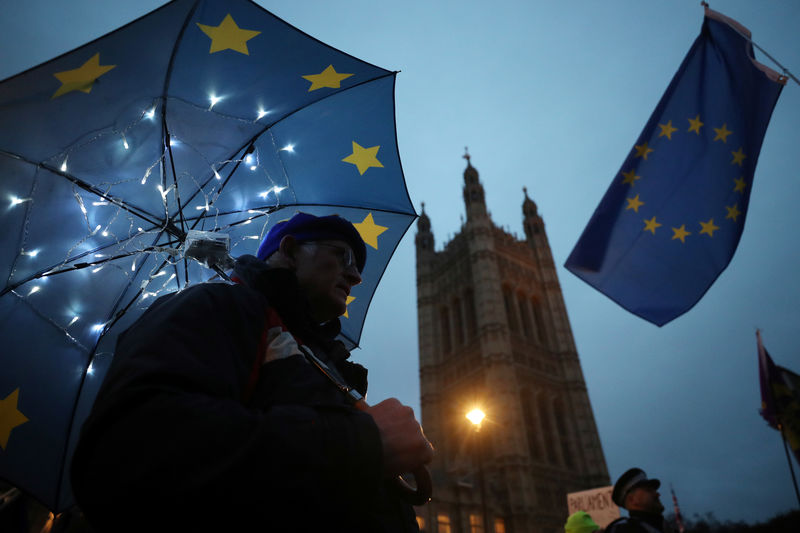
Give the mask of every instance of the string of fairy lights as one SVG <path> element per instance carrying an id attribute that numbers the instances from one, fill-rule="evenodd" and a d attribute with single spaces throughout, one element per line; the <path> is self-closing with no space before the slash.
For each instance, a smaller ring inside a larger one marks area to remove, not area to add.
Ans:
<path id="1" fill-rule="evenodd" d="M 156 297 L 214 277 L 218 274 L 208 268 L 190 268 L 191 261 L 184 254 L 184 242 L 189 232 L 200 225 L 205 232 L 226 235 L 231 250 L 244 245 L 250 253 L 268 229 L 270 214 L 295 200 L 291 189 L 289 198 L 284 198 L 289 178 L 281 164 L 282 179 L 277 181 L 263 165 L 258 147 L 251 143 L 241 156 L 209 162 L 203 153 L 188 142 L 167 131 L 163 102 L 157 97 L 123 128 L 108 128 L 71 146 L 51 160 L 61 162 L 54 165 L 25 161 L 37 166 L 29 194 L 8 194 L 8 209 L 26 209 L 19 251 L 8 277 L 9 282 L 2 294 L 10 292 L 24 301 L 84 350 L 89 351 L 71 330 L 75 328 L 89 328 L 95 341 L 135 304 L 145 307 Z M 31 217 L 35 216 L 37 183 L 45 170 L 72 182 L 72 196 L 86 233 L 74 242 L 64 244 L 63 258 L 43 266 L 15 280 L 21 261 L 43 261 L 43 249 L 60 244 L 49 239 L 46 243 L 29 242 Z M 80 270 L 94 276 L 112 271 L 125 277 L 123 286 L 132 287 L 136 279 L 141 279 L 128 302 L 119 302 L 118 309 L 108 316 L 87 317 L 77 310 L 89 307 L 83 302 L 74 302 L 68 310 L 47 312 L 47 283 L 50 278 Z M 163 123 L 158 157 L 145 163 L 138 177 L 128 177 L 93 185 L 70 173 L 73 160 L 88 150 L 109 149 L 109 138 L 116 138 L 124 151 L 135 150 L 137 128 L 158 126 L 159 114 Z M 245 209 L 221 212 L 215 205 L 240 165 L 250 172 L 261 173 L 265 187 L 256 193 L 257 205 Z M 189 171 L 177 171 L 171 176 L 174 159 L 172 150 L 188 150 L 200 161 L 205 162 L 205 175 L 199 176 Z M 159 196 L 163 215 L 158 216 L 136 205 L 156 192 Z M 135 180 L 141 188 L 134 201 L 115 196 L 115 189 L 129 186 Z M 223 97 L 211 94 L 207 108 L 182 101 L 200 111 L 209 112 Z M 260 106 L 252 122 L 236 117 L 225 117 L 254 124 L 270 113 Z M 294 153 L 295 144 L 274 148 L 279 152 Z M 275 145 L 275 139 L 267 129 L 264 133 Z M 189 276 L 193 273 L 202 272 L 200 280 Z M 4 156 L 25 160 L 13 154 L 3 153 Z M 251 231 L 243 230 L 258 221 Z"/>

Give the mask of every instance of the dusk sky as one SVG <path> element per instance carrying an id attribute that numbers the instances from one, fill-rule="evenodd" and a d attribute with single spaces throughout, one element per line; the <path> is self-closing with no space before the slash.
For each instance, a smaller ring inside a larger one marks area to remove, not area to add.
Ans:
<path id="1" fill-rule="evenodd" d="M 673 486 L 685 517 L 712 512 L 718 519 L 755 521 L 798 508 L 780 436 L 757 414 L 760 403 L 755 331 L 758 327 L 775 362 L 799 373 L 800 253 L 796 236 L 800 190 L 800 86 L 790 80 L 777 104 L 759 156 L 744 234 L 730 266 L 691 311 L 660 328 L 632 315 L 564 269 L 563 264 L 699 31 L 704 17 L 700 1 L 505 1 L 488 2 L 454 1 L 279 0 L 258 2 L 266 9 L 319 40 L 382 68 L 397 70 L 396 109 L 398 144 L 409 192 L 418 213 L 424 201 L 439 250 L 459 230 L 464 209 L 461 193 L 466 145 L 485 189 L 488 207 L 495 223 L 522 237 L 522 187 L 526 187 L 544 219 L 612 482 L 629 467 L 638 466 L 663 481 L 662 499 L 670 511 L 669 487 Z M 373 300 L 355 359 L 370 368 L 370 403 L 395 395 L 420 413 L 414 243 L 413 225 L 397 250 Z M 0 80 L 9 77 L 98 37 L 160 6 L 161 1 L 75 0 L 69 2 L 0 0 L 5 31 L 0 32 Z M 754 40 L 795 75 L 800 74 L 800 4 L 796 0 L 712 1 L 710 6 L 751 29 Z M 757 51 L 757 59 L 781 71 Z"/>

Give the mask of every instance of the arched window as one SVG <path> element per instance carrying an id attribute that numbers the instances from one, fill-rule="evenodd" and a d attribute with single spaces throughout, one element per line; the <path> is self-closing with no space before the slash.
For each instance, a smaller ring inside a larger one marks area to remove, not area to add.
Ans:
<path id="1" fill-rule="evenodd" d="M 453 313 L 455 336 L 453 346 L 460 346 L 464 344 L 464 324 L 461 303 L 460 299 L 457 296 L 453 301 L 452 305 Z"/>
<path id="2" fill-rule="evenodd" d="M 516 310 L 513 300 L 513 294 L 509 287 L 504 287 L 503 290 L 504 301 L 508 325 L 511 332 L 515 333 L 519 332 L 519 328 L 517 319 Z"/>
<path id="3" fill-rule="evenodd" d="M 541 425 L 541 429 L 548 460 L 552 465 L 558 465 L 558 456 L 555 443 L 554 428 L 552 421 L 551 413 L 548 404 L 548 398 L 543 395 L 539 395 L 537 403 Z"/>
<path id="4" fill-rule="evenodd" d="M 532 299 L 531 304 L 533 311 L 536 334 L 536 336 L 540 343 L 547 344 L 549 338 L 545 318 L 543 312 L 542 307 L 537 299 Z"/>
<path id="5" fill-rule="evenodd" d="M 530 339 L 534 338 L 528 304 L 528 299 L 522 294 L 517 294 L 517 300 L 519 308 L 519 314 L 521 322 L 523 335 L 527 338 Z"/>
<path id="6" fill-rule="evenodd" d="M 520 392 L 520 397 L 523 413 L 523 419 L 527 436 L 529 452 L 533 460 L 537 461 L 541 461 L 543 457 L 542 449 L 540 439 L 540 426 L 536 409 L 534 396 L 529 388 L 523 388 Z"/>
<path id="7" fill-rule="evenodd" d="M 474 301 L 474 295 L 472 289 L 467 289 L 464 294 L 466 321 L 466 336 L 468 339 L 476 336 L 478 332 L 475 306 Z"/>
<path id="8" fill-rule="evenodd" d="M 574 467 L 574 461 L 571 450 L 570 442 L 571 440 L 565 420 L 565 412 L 561 398 L 557 398 L 554 402 L 554 413 L 558 430 L 565 465 L 569 467 Z"/>
<path id="9" fill-rule="evenodd" d="M 442 353 L 447 354 L 452 350 L 451 334 L 450 319 L 447 307 L 443 306 L 440 310 L 441 334 L 441 339 Z"/>

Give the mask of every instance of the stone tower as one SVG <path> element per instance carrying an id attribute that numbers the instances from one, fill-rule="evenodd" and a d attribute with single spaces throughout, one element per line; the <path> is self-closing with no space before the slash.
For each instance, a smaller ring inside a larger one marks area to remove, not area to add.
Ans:
<path id="1" fill-rule="evenodd" d="M 608 473 L 542 218 L 525 190 L 522 209 L 525 240 L 520 240 L 493 224 L 486 206 L 484 189 L 468 155 L 463 190 L 467 218 L 458 234 L 437 252 L 431 222 L 424 209 L 417 223 L 416 246 L 422 424 L 438 452 L 431 467 L 435 489 L 435 501 L 416 510 L 424 530 L 433 533 L 483 532 L 484 513 L 489 533 L 561 533 L 567 514 L 566 493 L 609 485 Z M 478 432 L 464 415 L 476 405 L 487 414 Z"/>

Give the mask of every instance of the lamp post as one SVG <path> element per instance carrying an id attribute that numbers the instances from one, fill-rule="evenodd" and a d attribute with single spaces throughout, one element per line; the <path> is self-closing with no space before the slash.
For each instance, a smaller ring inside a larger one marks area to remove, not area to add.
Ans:
<path id="1" fill-rule="evenodd" d="M 480 433 L 482 421 L 485 417 L 485 413 L 481 410 L 476 408 L 466 414 L 466 418 L 472 423 L 475 429 L 475 443 L 478 466 L 479 481 L 481 494 L 481 500 L 483 519 L 483 529 L 484 533 L 489 533 L 489 526 L 486 500 L 483 461 L 483 453 Z"/>

